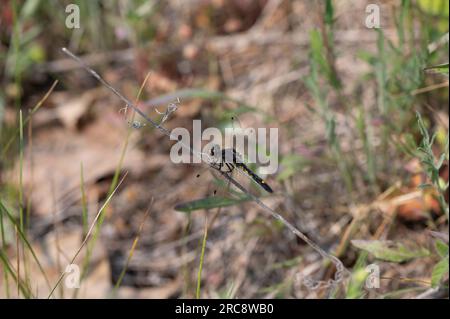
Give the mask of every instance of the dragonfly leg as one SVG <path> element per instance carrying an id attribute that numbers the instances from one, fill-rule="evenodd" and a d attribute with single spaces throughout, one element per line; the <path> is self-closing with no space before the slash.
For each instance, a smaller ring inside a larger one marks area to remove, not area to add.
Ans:
<path id="1" fill-rule="evenodd" d="M 225 163 L 226 166 L 228 170 L 227 174 L 228 173 L 232 173 L 234 169 L 234 165 L 233 165 L 229 163 Z"/>
<path id="2" fill-rule="evenodd" d="M 222 169 L 223 165 L 223 163 L 221 162 L 214 162 L 210 163 L 210 166 L 214 168 L 215 169 L 220 171 Z"/>

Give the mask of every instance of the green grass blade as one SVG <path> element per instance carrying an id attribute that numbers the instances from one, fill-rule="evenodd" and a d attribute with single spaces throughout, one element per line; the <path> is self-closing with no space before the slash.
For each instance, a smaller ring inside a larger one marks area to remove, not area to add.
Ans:
<path id="1" fill-rule="evenodd" d="M 47 99 L 53 91 L 58 83 L 58 81 L 55 81 L 47 92 L 44 96 L 35 106 L 29 113 L 29 114 L 25 119 L 23 122 L 23 125 L 27 125 L 29 121 L 30 121 L 32 117 L 39 109 Z M 18 127 L 11 137 L 2 149 L 1 158 L 5 157 L 7 152 L 14 141 L 19 134 L 20 130 L 20 127 Z"/>
<path id="2" fill-rule="evenodd" d="M 5 230 L 3 220 L 3 212 L 0 208 L 0 233 L 1 231 L 0 237 L 2 241 L 2 245 L 0 250 L 6 251 L 6 243 Z M 10 294 L 9 289 L 8 272 L 6 271 L 3 272 L 4 276 L 5 288 L 5 292 L 6 298 L 10 299 L 9 298 Z"/>
<path id="3" fill-rule="evenodd" d="M 446 63 L 437 65 L 433 66 L 427 67 L 423 70 L 426 71 L 431 71 L 437 73 L 445 74 L 448 75 L 449 73 L 449 63 Z"/>
<path id="4" fill-rule="evenodd" d="M 2 262 L 4 268 L 4 272 L 9 274 L 13 279 L 14 281 L 18 283 L 18 286 L 25 298 L 32 298 L 33 296 L 30 290 L 29 289 L 18 276 L 17 276 L 12 267 L 9 263 L 8 258 L 5 254 L 3 249 L 0 249 L 0 258 Z"/>
<path id="5" fill-rule="evenodd" d="M 202 242 L 200 259 L 198 272 L 197 279 L 196 298 L 196 299 L 200 299 L 201 287 L 201 276 L 203 267 L 205 251 L 206 244 L 207 238 L 208 229 L 208 224 L 206 218 L 205 221 L 204 234 Z"/>
<path id="6" fill-rule="evenodd" d="M 431 283 L 433 288 L 437 287 L 440 283 L 445 274 L 448 274 L 449 270 L 449 257 L 447 254 L 447 256 L 437 263 L 434 267 L 432 273 Z"/>
<path id="7" fill-rule="evenodd" d="M 0 201 L 0 210 L 1 210 L 6 213 L 6 215 L 10 221 L 17 229 L 17 231 L 21 240 L 26 246 L 31 253 L 33 257 L 33 258 L 38 266 L 40 271 L 44 277 L 44 278 L 49 289 L 51 289 L 51 286 L 48 278 L 38 258 L 29 242 L 26 237 L 26 236 L 21 229 L 20 226 L 13 216 L 5 206 L 1 200 Z"/>
<path id="8" fill-rule="evenodd" d="M 23 139 L 23 121 L 22 110 L 20 110 L 19 113 L 19 212 L 20 228 L 22 232 L 24 232 L 24 228 L 23 207 L 23 144 L 24 146 Z"/>
<path id="9" fill-rule="evenodd" d="M 212 196 L 214 197 L 209 197 L 197 200 L 187 202 L 179 204 L 175 206 L 175 210 L 182 212 L 188 213 L 193 211 L 205 209 L 211 209 L 215 208 L 231 206 L 235 205 L 251 200 L 251 197 L 244 197 L 237 199 L 230 198 L 224 197 L 220 197 Z"/>
<path id="10" fill-rule="evenodd" d="M 87 203 L 84 185 L 84 172 L 83 165 L 84 164 L 80 163 L 80 182 L 81 194 L 82 214 L 82 221 L 83 233 L 83 237 L 87 234 L 88 226 L 88 216 Z"/>

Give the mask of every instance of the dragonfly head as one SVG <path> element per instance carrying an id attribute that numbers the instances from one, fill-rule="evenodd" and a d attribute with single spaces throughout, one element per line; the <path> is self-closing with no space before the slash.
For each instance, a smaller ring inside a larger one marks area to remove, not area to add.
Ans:
<path id="1" fill-rule="evenodd" d="M 220 156 L 220 146 L 216 144 L 213 144 L 213 145 L 210 150 L 209 152 L 211 156 L 215 157 Z"/>
<path id="2" fill-rule="evenodd" d="M 221 157 L 221 149 L 219 145 L 217 144 L 213 144 L 210 150 L 210 155 L 215 159 L 220 159 Z"/>

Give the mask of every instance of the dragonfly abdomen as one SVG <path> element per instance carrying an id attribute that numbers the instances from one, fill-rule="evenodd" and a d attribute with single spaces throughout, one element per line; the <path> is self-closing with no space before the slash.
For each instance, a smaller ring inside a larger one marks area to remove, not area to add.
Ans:
<path id="1" fill-rule="evenodd" d="M 271 193 L 273 193 L 273 191 L 269 185 L 260 177 L 257 175 L 246 166 L 245 164 L 241 163 L 235 163 L 235 165 L 239 168 L 240 168 L 254 180 L 254 181 L 268 192 Z"/>

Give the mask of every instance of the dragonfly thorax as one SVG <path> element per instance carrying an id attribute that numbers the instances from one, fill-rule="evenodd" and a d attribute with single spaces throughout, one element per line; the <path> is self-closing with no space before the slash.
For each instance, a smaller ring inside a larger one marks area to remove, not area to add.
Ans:
<path id="1" fill-rule="evenodd" d="M 243 163 L 243 159 L 240 153 L 239 153 L 233 148 L 221 149 L 219 145 L 215 144 L 214 144 L 210 150 L 210 154 L 213 158 L 215 162 L 228 163 Z"/>
<path id="2" fill-rule="evenodd" d="M 235 168 L 239 168 L 244 172 L 260 186 L 268 192 L 272 193 L 273 191 L 267 183 L 250 169 L 243 162 L 242 156 L 233 148 L 230 148 L 221 150 L 217 144 L 214 144 L 210 151 L 211 159 L 211 166 L 216 169 L 222 172 L 224 168 L 226 174 L 231 174 Z"/>

